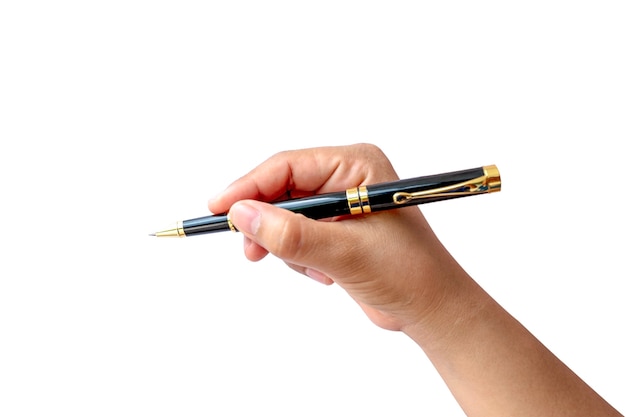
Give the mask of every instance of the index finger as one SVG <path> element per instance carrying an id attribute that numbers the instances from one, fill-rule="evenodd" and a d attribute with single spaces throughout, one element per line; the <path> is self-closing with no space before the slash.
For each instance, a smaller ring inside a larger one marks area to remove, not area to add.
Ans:
<path id="1" fill-rule="evenodd" d="M 274 155 L 234 182 L 209 202 L 209 210 L 214 213 L 222 213 L 227 211 L 233 203 L 240 200 L 249 199 L 271 202 L 288 198 L 297 198 L 317 194 L 344 190 L 356 186 L 397 179 L 397 175 L 386 156 L 377 146 L 370 144 L 358 144 L 345 146 L 333 146 L 284 151 Z"/>

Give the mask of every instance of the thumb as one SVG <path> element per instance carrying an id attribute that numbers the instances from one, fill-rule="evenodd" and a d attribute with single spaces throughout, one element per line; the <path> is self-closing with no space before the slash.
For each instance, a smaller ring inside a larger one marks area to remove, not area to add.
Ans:
<path id="1" fill-rule="evenodd" d="M 351 241 L 347 239 L 338 238 L 337 222 L 326 222 L 313 220 L 301 215 L 279 208 L 267 203 L 253 200 L 244 200 L 233 204 L 229 212 L 229 218 L 235 227 L 253 242 L 284 261 L 307 267 L 311 267 L 327 271 L 334 269 L 332 263 L 334 259 L 342 259 L 336 256 L 341 249 L 336 246 L 342 246 L 342 242 Z"/>

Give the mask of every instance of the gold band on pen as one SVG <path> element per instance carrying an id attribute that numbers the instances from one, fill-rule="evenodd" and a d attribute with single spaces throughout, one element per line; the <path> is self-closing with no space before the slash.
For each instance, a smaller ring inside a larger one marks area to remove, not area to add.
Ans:
<path id="1" fill-rule="evenodd" d="M 178 221 L 177 224 L 177 228 L 178 236 L 180 237 L 184 237 L 185 235 L 185 233 L 183 225 L 183 221 Z"/>
<path id="2" fill-rule="evenodd" d="M 349 210 L 352 215 L 367 213 L 371 213 L 371 208 L 368 195 L 368 191 L 366 186 L 361 186 L 346 190 L 346 197 L 348 204 Z"/>
<path id="3" fill-rule="evenodd" d="M 361 203 L 360 201 L 358 188 L 354 187 L 356 188 L 351 188 L 346 190 L 346 197 L 348 204 L 349 209 L 351 214 L 353 215 L 362 213 Z"/>
<path id="4" fill-rule="evenodd" d="M 228 213 L 227 216 L 227 222 L 229 229 L 233 232 L 238 232 L 238 230 L 231 221 L 230 217 L 230 213 Z"/>
<path id="5" fill-rule="evenodd" d="M 359 197 L 361 204 L 362 212 L 368 214 L 366 213 L 371 213 L 371 208 L 369 200 L 368 191 L 367 187 L 365 186 L 360 186 L 359 189 Z"/>
<path id="6" fill-rule="evenodd" d="M 500 173 L 498 169 L 495 165 L 489 165 L 482 168 L 485 176 L 485 182 L 487 186 L 487 192 L 500 191 L 501 187 L 501 180 Z"/>

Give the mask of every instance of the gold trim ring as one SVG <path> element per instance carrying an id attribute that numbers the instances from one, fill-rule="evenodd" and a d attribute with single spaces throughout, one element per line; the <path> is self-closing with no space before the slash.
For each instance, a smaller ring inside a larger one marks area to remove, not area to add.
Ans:
<path id="1" fill-rule="evenodd" d="M 486 177 L 487 192 L 491 192 L 496 191 L 500 191 L 501 187 L 501 182 L 500 173 L 498 169 L 495 165 L 489 165 L 482 168 Z"/>
<path id="2" fill-rule="evenodd" d="M 358 188 L 354 187 L 356 188 L 351 188 L 346 190 L 346 196 L 350 212 L 352 215 L 359 214 L 363 213 L 361 206 L 361 201 L 359 197 L 359 193 Z"/>
<path id="3" fill-rule="evenodd" d="M 229 227 L 229 229 L 233 232 L 238 232 L 238 230 L 231 221 L 230 217 L 230 213 L 228 213 L 226 217 L 227 219 L 227 223 Z"/>
<path id="4" fill-rule="evenodd" d="M 365 186 L 360 186 L 358 190 L 359 190 L 359 197 L 361 204 L 361 208 L 363 213 L 371 213 L 371 208 L 369 200 L 368 191 L 367 187 Z"/>

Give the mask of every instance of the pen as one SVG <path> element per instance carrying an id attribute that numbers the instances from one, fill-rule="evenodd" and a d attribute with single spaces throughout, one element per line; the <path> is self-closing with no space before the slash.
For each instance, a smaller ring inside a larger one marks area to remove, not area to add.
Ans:
<path id="1" fill-rule="evenodd" d="M 302 198 L 287 200 L 271 203 L 276 206 L 314 219 L 320 219 L 346 215 L 357 215 L 450 199 L 499 191 L 501 187 L 500 173 L 495 164 L 476 168 L 394 181 L 354 187 L 344 191 L 321 194 Z M 230 221 L 227 213 L 179 221 L 168 229 L 151 234 L 158 237 L 181 237 L 225 231 L 238 231 Z"/>

